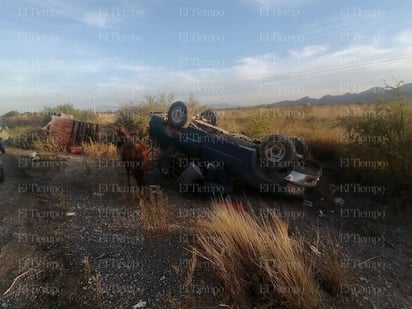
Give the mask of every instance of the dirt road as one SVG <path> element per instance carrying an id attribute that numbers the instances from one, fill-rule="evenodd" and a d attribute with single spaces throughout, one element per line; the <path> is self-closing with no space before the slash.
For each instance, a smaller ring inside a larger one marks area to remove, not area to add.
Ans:
<path id="1" fill-rule="evenodd" d="M 28 152 L 10 149 L 8 154 L 1 158 L 5 166 L 6 182 L 0 185 L 0 246 L 0 305 L 4 308 L 94 308 L 178 308 L 182 306 L 187 290 L 185 283 L 185 272 L 189 264 L 190 254 L 187 250 L 196 238 L 193 230 L 194 222 L 209 206 L 210 198 L 179 195 L 168 180 L 163 178 L 152 169 L 150 175 L 150 183 L 160 186 L 167 197 L 170 214 L 167 231 L 159 234 L 149 234 L 143 230 L 144 224 L 136 196 L 121 190 L 126 181 L 125 170 L 110 166 L 105 166 L 81 156 L 64 156 L 65 161 L 55 161 L 35 166 L 27 158 Z M 347 203 L 344 207 L 322 208 L 304 207 L 296 200 L 240 192 L 232 198 L 244 200 L 245 194 L 258 215 L 264 216 L 267 209 L 277 209 L 280 216 L 289 222 L 291 229 L 298 228 L 303 235 L 311 233 L 315 227 L 334 238 L 337 246 L 344 254 L 342 262 L 353 278 L 346 287 L 357 299 L 356 306 L 364 308 L 410 308 L 412 304 L 411 278 L 412 274 L 411 228 L 404 223 L 395 223 L 376 216 L 364 219 L 361 214 L 369 214 L 360 206 L 366 203 L 345 196 Z M 197 308 L 216 308 L 219 303 L 226 303 L 224 287 L 214 280 L 211 265 L 200 262 L 194 276 L 194 292 Z M 345 299 L 335 300 L 329 297 L 322 304 L 321 308 L 338 307 L 347 308 L 355 306 Z M 376 206 L 375 211 L 384 211 L 383 206 Z"/>

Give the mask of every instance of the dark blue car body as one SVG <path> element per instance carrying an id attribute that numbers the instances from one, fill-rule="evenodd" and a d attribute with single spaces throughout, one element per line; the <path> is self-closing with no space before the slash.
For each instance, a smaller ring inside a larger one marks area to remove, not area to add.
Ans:
<path id="1" fill-rule="evenodd" d="M 204 126 L 197 126 L 195 121 L 186 127 L 178 129 L 169 126 L 165 117 L 159 114 L 153 114 L 150 121 L 149 128 L 151 137 L 161 148 L 163 152 L 178 153 L 188 162 L 208 162 L 217 163 L 233 181 L 234 186 L 243 186 L 255 188 L 262 192 L 285 193 L 295 195 L 303 195 L 306 188 L 315 187 L 321 174 L 321 168 L 314 166 L 305 166 L 303 161 L 296 161 L 293 165 L 280 171 L 271 170 L 266 168 L 258 156 L 259 143 L 225 131 L 217 127 L 205 124 L 207 131 Z"/>

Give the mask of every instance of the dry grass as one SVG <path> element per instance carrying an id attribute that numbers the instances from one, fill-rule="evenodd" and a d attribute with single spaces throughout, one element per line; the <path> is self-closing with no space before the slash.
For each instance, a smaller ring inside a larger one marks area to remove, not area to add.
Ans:
<path id="1" fill-rule="evenodd" d="M 319 301 L 317 284 L 314 278 L 315 272 L 313 263 L 308 262 L 307 253 L 302 242 L 294 239 L 289 235 L 287 223 L 279 219 L 273 211 L 264 222 L 259 222 L 255 215 L 245 212 L 239 212 L 225 203 L 215 202 L 212 206 L 213 210 L 210 218 L 200 220 L 198 239 L 200 250 L 196 251 L 199 256 L 211 262 L 215 269 L 217 275 L 224 285 L 232 300 L 238 304 L 248 304 L 253 305 L 257 302 L 261 305 L 279 305 L 290 308 L 315 308 Z"/>
<path id="2" fill-rule="evenodd" d="M 164 232 L 168 230 L 169 224 L 170 212 L 168 206 L 168 198 L 166 194 L 161 190 L 160 186 L 151 186 L 148 188 L 144 188 L 142 196 L 139 199 L 139 207 L 143 223 L 143 228 L 145 232 L 151 233 Z"/>
<path id="3" fill-rule="evenodd" d="M 17 113 L 17 112 L 13 115 L 4 119 L 6 119 L 6 123 L 8 127 L 13 129 L 27 127 L 25 128 L 40 127 L 45 124 L 43 124 L 42 114 L 40 113 L 34 113 L 30 112 L 24 113 Z"/>
<path id="4" fill-rule="evenodd" d="M 88 283 L 92 283 L 94 286 L 96 293 L 96 300 L 97 308 L 104 308 L 103 302 L 104 300 L 103 296 L 102 279 L 100 274 L 98 273 L 92 274 L 93 271 L 92 266 L 90 262 L 88 257 L 84 257 L 82 260 L 83 269 L 85 277 Z"/>
<path id="5" fill-rule="evenodd" d="M 95 287 L 96 293 L 96 302 L 98 306 L 98 308 L 104 308 L 103 301 L 103 295 L 102 280 L 101 275 L 97 273 L 96 275 L 91 276 L 91 280 L 93 283 Z"/>
<path id="6" fill-rule="evenodd" d="M 346 274 L 339 259 L 333 255 L 328 258 L 324 260 L 323 266 L 320 272 L 320 277 L 319 279 L 323 285 L 323 286 L 328 293 L 333 296 L 336 296 L 340 294 L 343 285 L 346 280 Z"/>
<path id="7" fill-rule="evenodd" d="M 245 108 L 222 110 L 217 110 L 218 120 L 218 125 L 230 131 L 239 132 L 243 132 L 252 137 L 263 138 L 259 135 L 278 134 L 303 137 L 309 143 L 315 143 L 323 145 L 332 145 L 334 146 L 344 144 L 343 136 L 347 133 L 344 128 L 338 126 L 338 120 L 343 118 L 352 117 L 359 119 L 366 117 L 373 119 L 378 116 L 376 108 L 376 102 L 371 104 L 342 104 L 320 105 L 306 105 L 275 107 L 251 108 Z M 410 104 L 405 107 L 405 115 L 412 115 L 412 108 Z"/>
<path id="8" fill-rule="evenodd" d="M 82 263 L 85 276 L 87 280 L 91 277 L 92 271 L 92 267 L 90 261 L 88 257 L 85 257 L 82 259 Z"/>
<path id="9" fill-rule="evenodd" d="M 99 113 L 98 116 L 97 123 L 99 123 L 101 125 L 106 125 L 114 123 L 116 119 L 117 115 L 116 113 L 112 112 L 113 113 L 109 112 L 105 113 Z"/>
<path id="10" fill-rule="evenodd" d="M 338 162 L 339 158 L 352 156 L 365 160 L 382 160 L 388 162 L 387 168 L 383 171 L 364 171 L 370 179 L 365 178 L 365 183 L 377 183 L 387 185 L 388 191 L 398 193 L 405 185 L 405 180 L 410 174 L 411 165 L 406 158 L 410 158 L 410 150 L 403 145 L 409 145 L 412 139 L 411 123 L 412 119 L 412 105 L 395 101 L 382 104 L 378 102 L 370 104 L 344 104 L 287 106 L 279 107 L 247 108 L 224 110 L 218 110 L 218 125 L 230 131 L 241 132 L 253 138 L 259 139 L 271 134 L 277 134 L 302 137 L 308 145 L 313 158 L 326 162 Z M 386 143 L 374 142 L 364 142 L 360 139 L 377 138 L 386 139 Z M 396 181 L 384 182 L 391 177 Z"/>
<path id="11" fill-rule="evenodd" d="M 178 299 L 170 293 L 168 293 L 161 295 L 162 300 L 172 308 L 175 309 L 185 309 L 200 308 L 193 293 L 193 276 L 196 269 L 197 263 L 197 255 L 193 250 L 191 259 L 189 261 L 187 269 L 185 273 L 180 267 L 181 266 L 172 265 L 174 272 L 180 277 L 184 276 L 184 286 L 186 290 L 186 294 L 184 296 L 181 300 Z"/>
<path id="12" fill-rule="evenodd" d="M 371 112 L 374 105 L 360 104 L 350 104 L 346 105 L 307 105 L 276 107 L 258 108 L 247 108 L 224 110 L 218 110 L 218 125 L 230 131 L 238 132 L 243 131 L 248 135 L 259 138 L 264 136 L 253 136 L 254 128 L 254 119 L 258 118 L 255 124 L 260 126 L 259 133 L 272 134 L 277 133 L 285 135 L 302 137 L 309 142 L 319 142 L 329 144 L 337 144 L 342 143 L 342 137 L 345 132 L 343 129 L 336 126 L 336 121 L 339 117 L 343 117 L 351 114 L 360 116 Z M 266 130 L 262 130 L 262 123 L 267 123 Z"/>
<path id="13" fill-rule="evenodd" d="M 193 253 L 192 251 L 192 256 L 190 260 L 189 265 L 186 276 L 185 283 L 188 288 L 191 292 L 192 289 L 193 283 L 193 275 L 196 268 L 197 262 L 197 256 L 194 251 Z"/>
<path id="14" fill-rule="evenodd" d="M 60 146 L 58 143 L 51 140 L 45 140 L 39 141 L 41 140 L 37 141 L 34 141 L 32 144 L 32 148 L 37 151 L 43 151 L 51 153 L 56 154 L 59 152 L 67 150 L 65 148 L 65 147 Z"/>
<path id="15" fill-rule="evenodd" d="M 340 253 L 334 245 L 337 242 L 333 242 L 329 234 L 326 240 L 325 238 L 321 245 L 320 241 L 319 230 L 317 233 L 317 243 L 315 251 L 317 253 L 313 254 L 313 255 L 317 272 L 316 276 L 319 282 L 322 286 L 330 295 L 334 296 L 338 296 L 342 292 L 342 288 L 344 284 L 348 282 L 349 278 L 348 274 L 342 264 Z"/>
<path id="16" fill-rule="evenodd" d="M 91 142 L 83 143 L 82 145 L 84 153 L 93 158 L 116 158 L 117 156 L 117 149 L 115 145 L 111 143 L 101 143 L 90 141 Z"/>
<path id="17" fill-rule="evenodd" d="M 184 301 L 184 305 L 189 308 L 190 306 L 190 308 L 199 307 L 195 305 L 197 304 L 196 299 L 193 294 L 193 275 L 196 269 L 197 263 L 197 256 L 194 251 L 193 253 L 192 251 L 192 256 L 189 262 L 185 280 L 185 288 L 186 286 L 188 292 Z"/>

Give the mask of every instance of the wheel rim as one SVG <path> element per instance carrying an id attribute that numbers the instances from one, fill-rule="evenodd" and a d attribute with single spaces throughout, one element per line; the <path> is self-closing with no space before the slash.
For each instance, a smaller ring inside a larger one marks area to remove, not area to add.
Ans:
<path id="1" fill-rule="evenodd" d="M 266 159 L 272 162 L 278 162 L 282 160 L 284 158 L 286 150 L 285 151 L 285 147 L 283 144 L 276 142 L 271 142 L 273 143 L 269 143 L 265 148 L 265 155 Z"/>
<path id="2" fill-rule="evenodd" d="M 179 123 L 183 121 L 184 121 L 185 113 L 184 109 L 180 107 L 176 107 L 173 111 L 171 116 L 174 122 Z"/>
<path id="3" fill-rule="evenodd" d="M 208 110 L 204 112 L 201 114 L 201 118 L 202 117 L 206 120 L 211 123 L 216 122 L 216 115 L 211 111 Z"/>

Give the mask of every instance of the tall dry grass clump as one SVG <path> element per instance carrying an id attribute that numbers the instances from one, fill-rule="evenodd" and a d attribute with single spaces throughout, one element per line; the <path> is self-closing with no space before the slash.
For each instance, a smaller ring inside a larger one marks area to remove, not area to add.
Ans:
<path id="1" fill-rule="evenodd" d="M 289 234 L 287 223 L 278 218 L 275 212 L 270 212 L 267 219 L 261 223 L 255 215 L 229 207 L 227 203 L 215 202 L 212 206 L 211 216 L 205 219 L 200 219 L 198 237 L 199 249 L 194 249 L 199 256 L 211 262 L 232 300 L 239 304 L 260 305 L 269 306 L 278 305 L 290 308 L 315 308 L 319 301 L 318 289 L 315 277 L 314 266 L 307 257 L 303 242 L 292 238 Z"/>
<path id="2" fill-rule="evenodd" d="M 86 154 L 92 158 L 115 158 L 118 156 L 117 153 L 117 149 L 115 145 L 111 143 L 100 143 L 92 141 L 90 141 L 86 143 L 82 143 L 83 150 L 85 154 Z"/>
<path id="3" fill-rule="evenodd" d="M 144 232 L 154 234 L 164 232 L 169 228 L 170 213 L 168 205 L 168 198 L 165 192 L 158 186 L 151 186 L 144 189 L 139 199 L 138 204 L 142 219 L 143 227 Z"/>

